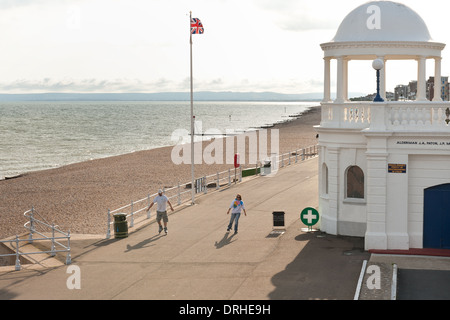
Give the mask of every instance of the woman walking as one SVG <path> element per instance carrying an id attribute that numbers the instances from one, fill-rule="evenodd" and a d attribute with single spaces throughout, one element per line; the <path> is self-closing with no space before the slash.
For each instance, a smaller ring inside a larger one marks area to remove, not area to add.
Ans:
<path id="1" fill-rule="evenodd" d="M 231 209 L 231 217 L 227 230 L 228 233 L 232 228 L 233 224 L 234 221 L 234 226 L 235 234 L 239 233 L 238 232 L 238 223 L 241 213 L 242 209 L 243 211 L 246 216 L 246 212 L 245 208 L 244 203 L 240 194 L 238 194 L 235 199 L 231 204 L 227 212 L 227 216 L 229 214 Z"/>

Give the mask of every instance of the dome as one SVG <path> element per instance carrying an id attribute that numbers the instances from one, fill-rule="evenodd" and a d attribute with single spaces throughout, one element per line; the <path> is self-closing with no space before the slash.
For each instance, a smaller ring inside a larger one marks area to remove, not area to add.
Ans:
<path id="1" fill-rule="evenodd" d="M 372 1 L 360 6 L 348 14 L 342 22 L 332 42 L 361 42 L 384 41 L 425 42 L 432 41 L 429 31 L 423 19 L 413 10 L 402 4 L 389 1 Z"/>

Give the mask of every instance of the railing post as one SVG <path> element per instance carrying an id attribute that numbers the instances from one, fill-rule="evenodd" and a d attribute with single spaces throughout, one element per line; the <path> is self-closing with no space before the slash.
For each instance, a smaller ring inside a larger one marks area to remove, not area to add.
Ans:
<path id="1" fill-rule="evenodd" d="M 178 180 L 177 194 L 178 192 L 177 197 L 177 198 L 178 202 L 177 200 L 178 205 L 181 205 L 181 189 L 179 181 Z"/>
<path id="2" fill-rule="evenodd" d="M 216 186 L 216 190 L 219 190 L 220 186 L 219 173 L 218 171 L 217 173 L 217 179 Z"/>
<path id="3" fill-rule="evenodd" d="M 68 244 L 67 248 L 68 252 L 66 258 L 66 265 L 71 264 L 71 255 L 70 251 L 71 253 L 70 242 L 70 229 L 68 232 Z"/>
<path id="4" fill-rule="evenodd" d="M 16 241 L 15 239 L 16 245 L 16 258 L 15 271 L 20 271 L 21 269 L 20 259 L 19 252 L 19 238 L 17 234 L 16 236 Z"/>
<path id="5" fill-rule="evenodd" d="M 148 194 L 147 197 L 147 208 L 149 207 L 151 203 L 150 194 Z M 150 219 L 150 210 L 148 210 L 147 213 L 147 219 Z"/>
<path id="6" fill-rule="evenodd" d="M 110 239 L 111 235 L 110 224 L 111 224 L 110 209 L 108 209 L 107 218 L 107 228 L 106 239 Z"/>
<path id="7" fill-rule="evenodd" d="M 305 148 L 302 148 L 302 161 L 306 160 L 305 159 Z"/>
<path id="8" fill-rule="evenodd" d="M 240 170 L 239 173 L 239 182 L 242 182 L 242 166 L 240 166 L 239 169 Z"/>
<path id="9" fill-rule="evenodd" d="M 34 207 L 32 207 L 30 214 L 30 230 L 29 239 L 29 243 L 32 243 L 33 241 L 34 222 Z"/>
<path id="10" fill-rule="evenodd" d="M 130 228 L 133 227 L 134 227 L 134 218 L 133 205 L 133 201 L 131 201 L 131 217 Z"/>
<path id="11" fill-rule="evenodd" d="M 231 172 L 229 168 L 228 171 L 228 186 L 231 186 Z"/>
<path id="12" fill-rule="evenodd" d="M 51 252 L 50 256 L 53 257 L 56 255 L 55 250 L 55 227 L 53 222 L 52 224 L 52 230 L 51 247 Z"/>

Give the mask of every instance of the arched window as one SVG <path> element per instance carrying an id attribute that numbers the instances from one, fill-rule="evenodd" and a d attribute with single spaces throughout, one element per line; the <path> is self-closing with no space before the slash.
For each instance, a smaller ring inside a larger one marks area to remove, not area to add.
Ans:
<path id="1" fill-rule="evenodd" d="M 350 166 L 346 172 L 346 198 L 364 199 L 364 174 L 360 167 L 356 166 Z"/>

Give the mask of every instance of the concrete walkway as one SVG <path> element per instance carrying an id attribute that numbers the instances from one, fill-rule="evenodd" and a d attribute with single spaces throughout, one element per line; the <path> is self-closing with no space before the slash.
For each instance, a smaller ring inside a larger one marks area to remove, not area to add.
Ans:
<path id="1" fill-rule="evenodd" d="M 88 239 L 72 241 L 72 265 L 37 269 L 24 265 L 21 271 L 0 272 L 0 299 L 107 299 L 214 300 L 321 299 L 353 299 L 361 269 L 362 261 L 369 259 L 370 254 L 363 251 L 363 239 L 331 236 L 316 232 L 309 233 L 301 230 L 305 227 L 298 218 L 302 208 L 318 206 L 318 162 L 316 158 L 278 170 L 274 177 L 258 177 L 223 190 L 200 196 L 195 206 L 186 206 L 169 215 L 169 235 L 158 234 L 156 222 L 149 222 L 123 239 Z M 227 233 L 226 229 L 230 216 L 226 214 L 229 205 L 238 192 L 242 195 L 248 216 L 241 215 L 238 234 Z M 285 211 L 286 232 L 279 236 L 271 234 L 273 223 L 273 211 Z M 69 289 L 67 283 L 76 283 L 71 280 L 79 273 L 81 289 Z M 72 274 L 69 268 L 75 268 L 76 272 Z"/>

